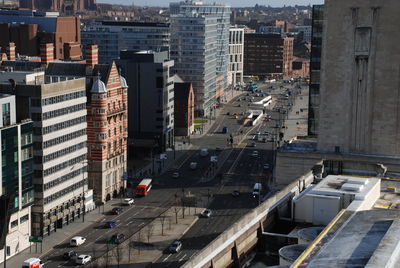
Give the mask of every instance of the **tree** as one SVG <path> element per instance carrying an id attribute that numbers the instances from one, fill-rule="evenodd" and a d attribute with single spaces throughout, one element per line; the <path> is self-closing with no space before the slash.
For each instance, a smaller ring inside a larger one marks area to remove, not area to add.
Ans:
<path id="1" fill-rule="evenodd" d="M 177 206 L 174 206 L 175 220 L 176 218 L 176 224 L 178 224 L 178 214 L 180 210 L 181 209 Z"/>
<path id="2" fill-rule="evenodd" d="M 131 260 L 131 256 L 132 248 L 134 243 L 134 239 L 133 236 L 130 236 L 129 240 L 127 244 L 128 248 L 128 260 L 129 264 Z"/>
<path id="3" fill-rule="evenodd" d="M 161 225 L 161 234 L 163 237 L 164 233 L 164 227 L 167 216 L 166 217 L 165 213 L 164 213 L 160 215 L 159 218 Z"/>
<path id="4" fill-rule="evenodd" d="M 146 231 L 147 241 L 149 245 L 150 243 L 150 238 L 152 237 L 154 229 L 154 225 L 152 222 L 150 223 L 146 226 Z"/>
<path id="5" fill-rule="evenodd" d="M 119 268 L 120 263 L 122 259 L 123 253 L 122 255 L 122 250 L 119 244 L 117 244 L 115 248 L 114 246 L 114 250 L 113 250 L 115 258 L 117 262 L 117 267 Z"/>
<path id="6" fill-rule="evenodd" d="M 137 234 L 138 250 L 138 255 L 142 254 L 141 253 L 141 245 L 143 241 L 142 230 L 141 228 Z"/>

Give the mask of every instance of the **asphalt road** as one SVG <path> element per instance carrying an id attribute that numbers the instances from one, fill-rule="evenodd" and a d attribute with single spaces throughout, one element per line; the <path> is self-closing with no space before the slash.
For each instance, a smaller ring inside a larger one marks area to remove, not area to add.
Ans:
<path id="1" fill-rule="evenodd" d="M 108 248 L 106 241 L 115 233 L 124 233 L 126 237 L 131 236 L 176 203 L 182 195 L 190 194 L 196 197 L 197 207 L 208 207 L 213 211 L 211 218 L 202 218 L 197 221 L 182 238 L 183 246 L 182 250 L 176 254 L 164 253 L 151 267 L 178 267 L 203 248 L 248 211 L 258 205 L 258 199 L 252 197 L 252 189 L 255 182 L 263 182 L 263 194 L 267 193 L 271 175 L 271 169 L 264 168 L 264 164 L 273 164 L 273 142 L 262 142 L 262 137 L 269 139 L 277 136 L 282 129 L 274 127 L 283 123 L 278 119 L 283 119 L 285 115 L 280 112 L 266 111 L 275 119 L 269 122 L 263 121 L 253 127 L 246 127 L 241 124 L 243 118 L 236 119 L 230 115 L 225 115 L 229 110 L 230 114 L 243 112 L 245 107 L 251 108 L 252 104 L 246 101 L 236 98 L 233 102 L 224 105 L 220 115 L 208 133 L 200 138 L 192 138 L 191 142 L 199 148 L 209 148 L 209 156 L 202 157 L 199 150 L 189 152 L 187 157 L 174 169 L 153 178 L 153 187 L 149 195 L 144 198 L 136 198 L 134 206 L 126 207 L 121 215 L 106 215 L 102 221 L 95 224 L 76 234 L 87 238 L 87 242 L 76 249 L 81 254 L 88 254 L 95 258 L 105 253 Z M 70 237 L 58 245 L 44 258 L 47 267 L 77 267 L 74 263 L 63 260 L 62 256 L 64 252 L 74 249 L 69 246 Z M 260 89 L 264 92 L 272 93 L 275 101 L 273 105 L 287 107 L 287 100 L 280 99 L 279 94 L 285 93 L 285 89 L 278 86 L 276 90 L 267 89 L 267 85 L 260 84 Z M 117 227 L 110 229 L 104 228 L 106 221 L 118 221 Z M 269 135 L 260 135 L 261 140 L 253 140 L 257 131 L 269 131 Z M 211 155 L 218 155 L 218 165 L 213 164 L 209 161 Z M 227 144 L 232 133 L 235 145 L 242 143 L 239 147 Z M 231 196 L 232 190 L 239 190 L 241 194 L 237 197 Z M 190 162 L 197 162 L 198 166 L 194 171 L 190 167 Z M 176 171 L 180 172 L 180 177 L 176 179 L 172 178 L 172 173 Z M 229 134 L 223 134 L 221 129 L 225 126 L 229 128 Z M 253 150 L 259 151 L 259 157 L 250 156 Z M 254 141 L 257 147 L 249 147 Z M 215 151 L 218 146 L 223 151 Z"/>

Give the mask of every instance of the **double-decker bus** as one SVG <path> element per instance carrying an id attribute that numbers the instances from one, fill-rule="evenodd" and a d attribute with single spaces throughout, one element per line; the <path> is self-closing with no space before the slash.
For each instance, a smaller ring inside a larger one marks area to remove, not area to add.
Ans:
<path id="1" fill-rule="evenodd" d="M 144 179 L 136 186 L 135 193 L 136 196 L 146 196 L 152 187 L 152 179 L 148 178 L 147 178 L 145 179 Z"/>

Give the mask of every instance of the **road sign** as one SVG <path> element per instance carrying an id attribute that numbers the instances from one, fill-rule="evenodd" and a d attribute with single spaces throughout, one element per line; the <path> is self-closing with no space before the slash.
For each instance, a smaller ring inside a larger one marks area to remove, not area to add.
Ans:
<path id="1" fill-rule="evenodd" d="M 30 236 L 29 238 L 29 242 L 33 242 L 40 243 L 43 241 L 43 237 L 39 236 Z"/>

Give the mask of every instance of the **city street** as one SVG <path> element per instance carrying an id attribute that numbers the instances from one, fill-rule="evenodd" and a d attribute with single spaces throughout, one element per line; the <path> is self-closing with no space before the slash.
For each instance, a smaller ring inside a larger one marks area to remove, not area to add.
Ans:
<path id="1" fill-rule="evenodd" d="M 262 195 L 267 195 L 272 182 L 273 150 L 274 144 L 283 128 L 285 114 L 281 113 L 290 100 L 283 100 L 279 97 L 285 89 L 276 84 L 276 89 L 272 92 L 273 102 L 265 112 L 272 115 L 272 121 L 261 120 L 256 126 L 243 126 L 243 116 L 233 117 L 232 114 L 244 112 L 247 107 L 252 109 L 252 103 L 242 99 L 247 92 L 236 98 L 222 107 L 220 113 L 207 134 L 190 139 L 196 149 L 190 152 L 172 168 L 161 175 L 153 178 L 153 187 L 148 196 L 141 198 L 135 198 L 134 206 L 124 206 L 124 212 L 119 215 L 111 215 L 105 211 L 105 217 L 100 221 L 87 227 L 74 235 L 82 236 L 87 239 L 85 243 L 76 248 L 69 247 L 69 241 L 72 236 L 67 238 L 42 257 L 48 267 L 76 266 L 74 262 L 64 260 L 62 256 L 64 252 L 75 250 L 80 254 L 90 254 L 94 259 L 102 255 L 116 245 L 107 245 L 107 241 L 113 234 L 123 233 L 127 239 L 132 236 L 162 214 L 173 205 L 181 206 L 182 198 L 191 197 L 192 206 L 212 209 L 212 214 L 210 218 L 200 218 L 186 233 L 181 239 L 183 245 L 181 251 L 175 254 L 165 252 L 151 267 L 178 267 L 204 247 L 247 212 L 258 205 L 261 200 L 254 198 L 252 194 L 254 183 L 258 182 L 263 184 Z M 113 228 L 104 228 L 107 221 L 117 221 L 117 226 Z M 270 92 L 269 85 L 261 84 L 259 89 L 265 92 Z M 204 148 L 208 148 L 208 156 L 201 156 L 199 151 Z M 217 163 L 212 163 L 209 158 L 214 155 L 218 157 Z M 197 166 L 193 171 L 190 167 L 190 162 L 197 162 Z M 173 172 L 179 172 L 179 178 L 172 178 Z M 239 196 L 232 196 L 233 190 L 240 191 Z M 228 127 L 228 133 L 222 133 L 222 127 Z M 280 111 L 271 111 L 278 106 L 282 107 Z M 254 156 L 253 151 L 257 151 L 259 156 Z M 230 134 L 234 144 L 230 144 Z M 116 202 L 115 207 L 121 205 Z"/>

